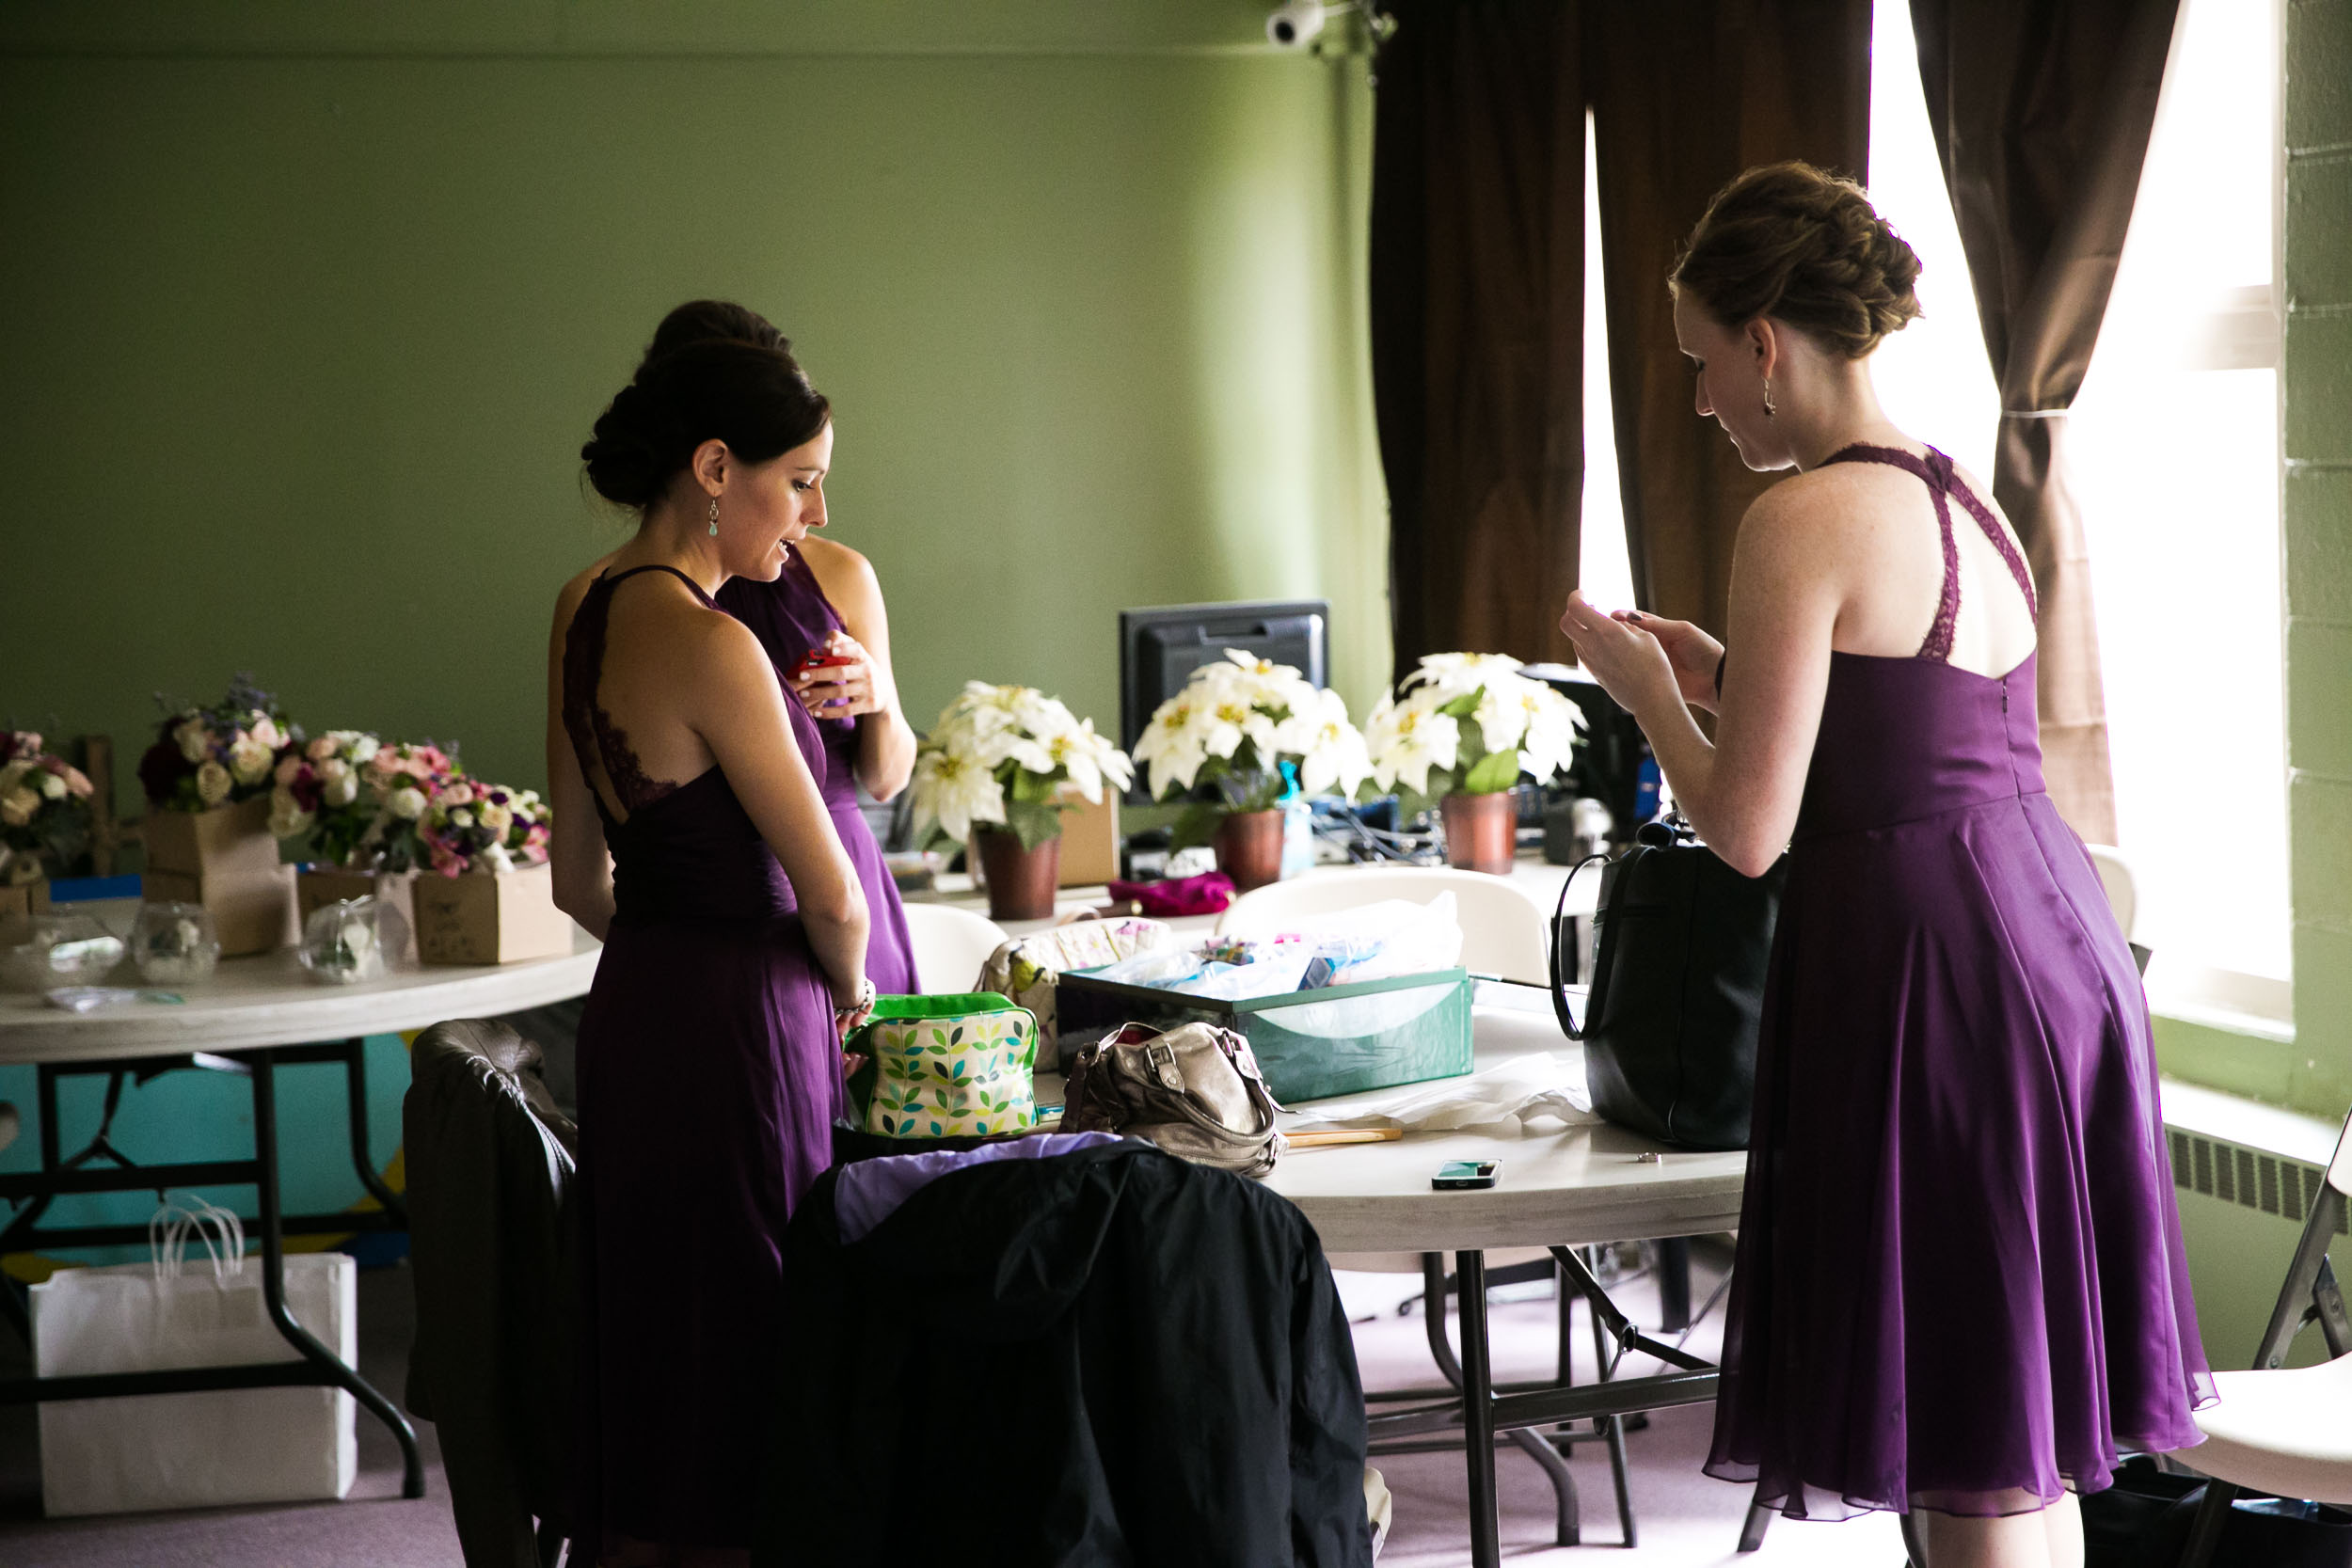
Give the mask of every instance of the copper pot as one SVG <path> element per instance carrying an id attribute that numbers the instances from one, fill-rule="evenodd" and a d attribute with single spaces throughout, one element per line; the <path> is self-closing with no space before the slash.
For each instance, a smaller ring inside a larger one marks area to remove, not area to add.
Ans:
<path id="1" fill-rule="evenodd" d="M 1476 794 L 1451 793 L 1442 798 L 1440 809 L 1449 865 L 1498 876 L 1510 875 L 1516 851 L 1517 801 L 1511 791 Z"/>
<path id="2" fill-rule="evenodd" d="M 1060 841 L 1058 834 L 1031 849 L 1024 848 L 1016 832 L 983 827 L 976 829 L 974 836 L 988 894 L 990 917 L 998 921 L 1051 918 L 1054 913 L 1058 879 Z"/>
<path id="3" fill-rule="evenodd" d="M 1232 881 L 1237 892 L 1246 892 L 1279 880 L 1281 873 L 1285 814 L 1278 809 L 1229 815 L 1219 823 L 1214 842 L 1217 868 Z"/>

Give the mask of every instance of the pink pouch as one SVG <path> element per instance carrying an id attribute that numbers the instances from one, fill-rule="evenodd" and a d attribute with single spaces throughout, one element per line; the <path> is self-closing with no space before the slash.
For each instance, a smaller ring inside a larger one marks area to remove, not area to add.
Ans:
<path id="1" fill-rule="evenodd" d="M 1133 900 L 1141 913 L 1161 919 L 1222 912 L 1232 902 L 1235 893 L 1234 884 L 1224 873 L 1212 871 L 1194 877 L 1143 883 L 1114 881 L 1106 889 L 1113 902 Z"/>

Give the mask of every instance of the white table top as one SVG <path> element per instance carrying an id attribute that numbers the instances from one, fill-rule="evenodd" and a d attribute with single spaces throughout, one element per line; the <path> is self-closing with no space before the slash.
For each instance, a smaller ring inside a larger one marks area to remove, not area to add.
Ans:
<path id="1" fill-rule="evenodd" d="M 1416 1252 L 1551 1245 L 1702 1234 L 1737 1227 L 1747 1158 L 1745 1152 L 1700 1153 L 1675 1150 L 1594 1117 L 1566 1127 L 1545 1119 L 1518 1137 L 1462 1132 L 1408 1133 L 1394 1142 L 1298 1148 L 1287 1153 L 1264 1183 L 1304 1210 L 1327 1252 Z M 1480 1004 L 1474 1014 L 1474 1052 L 1480 1069 L 1527 1052 L 1548 1052 L 1581 1060 L 1581 1047 L 1564 1037 L 1550 1014 Z M 1492 1189 L 1435 1191 L 1430 1180 L 1445 1161 L 1500 1160 L 1502 1180 Z M 1377 1111 L 1383 1100 L 1417 1097 L 1433 1086 L 1423 1083 L 1375 1095 L 1345 1097 L 1351 1111 Z"/>
<path id="2" fill-rule="evenodd" d="M 589 989 L 602 947 L 577 927 L 570 955 L 495 966 L 409 966 L 382 980 L 343 985 L 311 979 L 291 950 L 220 961 L 210 981 L 169 989 L 184 997 L 183 1006 L 132 1003 L 77 1015 L 50 1006 L 40 994 L 0 990 L 0 1065 L 126 1058 L 321 1042 L 420 1028 L 444 1020 L 502 1014 L 581 995 Z M 106 983 L 137 987 L 135 973 L 126 961 Z"/>

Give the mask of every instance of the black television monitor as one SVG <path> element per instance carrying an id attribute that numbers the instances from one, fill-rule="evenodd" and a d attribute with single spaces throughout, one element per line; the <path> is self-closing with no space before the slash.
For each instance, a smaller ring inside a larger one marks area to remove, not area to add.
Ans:
<path id="1" fill-rule="evenodd" d="M 1328 602 L 1318 600 L 1238 602 L 1136 609 L 1120 611 L 1120 745 L 1131 752 L 1156 707 L 1182 688 L 1194 670 L 1223 659 L 1227 649 L 1236 649 L 1297 669 L 1316 688 L 1327 686 Z"/>

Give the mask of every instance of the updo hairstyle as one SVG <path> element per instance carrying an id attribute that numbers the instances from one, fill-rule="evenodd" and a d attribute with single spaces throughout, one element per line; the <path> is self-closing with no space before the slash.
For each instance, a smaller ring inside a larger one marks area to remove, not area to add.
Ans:
<path id="1" fill-rule="evenodd" d="M 1749 168 L 1711 200 L 1669 279 L 1675 290 L 1691 293 L 1719 323 L 1736 328 L 1765 315 L 1804 330 L 1850 359 L 1864 357 L 1885 337 L 1921 313 L 1914 289 L 1922 266 L 1915 253 L 1875 211 L 1859 185 L 1800 161 Z"/>
<path id="2" fill-rule="evenodd" d="M 665 317 L 634 376 L 599 417 L 581 453 L 588 483 L 606 499 L 642 511 L 656 503 L 704 441 L 719 439 L 743 463 L 762 464 L 816 437 L 830 420 L 830 402 L 813 388 L 781 333 L 750 309 L 720 302 L 697 300 Z"/>

